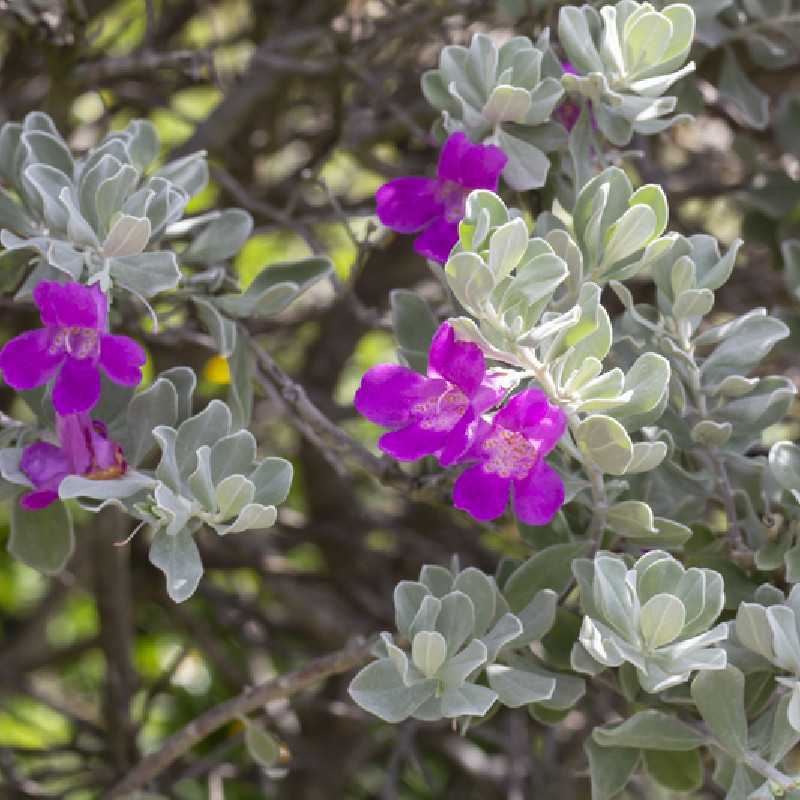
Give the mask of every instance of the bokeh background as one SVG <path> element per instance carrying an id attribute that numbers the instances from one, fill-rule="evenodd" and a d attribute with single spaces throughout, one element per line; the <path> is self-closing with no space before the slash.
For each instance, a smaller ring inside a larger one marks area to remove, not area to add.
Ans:
<path id="1" fill-rule="evenodd" d="M 0 3 L 0 122 L 20 119 L 31 110 L 46 110 L 79 152 L 138 116 L 152 120 L 163 141 L 163 160 L 205 149 L 212 164 L 212 183 L 191 202 L 190 213 L 239 205 L 255 217 L 254 233 L 234 263 L 243 286 L 266 264 L 327 251 L 336 265 L 338 286 L 317 287 L 287 314 L 256 329 L 262 343 L 328 417 L 372 445 L 378 431 L 355 415 L 350 402 L 361 375 L 371 364 L 395 358 L 388 316 L 389 290 L 413 287 L 435 307 L 443 303 L 439 285 L 409 241 L 377 226 L 372 197 L 380 183 L 397 175 L 431 173 L 437 155 L 429 133 L 434 116 L 418 89 L 421 72 L 435 64 L 443 44 L 466 42 L 474 31 L 534 36 L 557 19 L 558 4 L 539 0 L 225 0 L 6 0 Z M 145 537 L 115 547 L 130 532 L 118 518 L 80 516 L 77 550 L 64 575 L 48 580 L 6 555 L 7 508 L 0 505 L 0 797 L 94 798 L 161 740 L 222 699 L 344 644 L 351 637 L 392 627 L 392 589 L 399 579 L 414 579 L 423 563 L 448 563 L 451 554 L 491 572 L 502 557 L 526 554 L 513 524 L 479 525 L 442 504 L 415 502 L 336 461 L 293 427 L 277 397 L 257 395 L 252 428 L 264 454 L 287 456 L 296 464 L 296 484 L 273 532 L 225 538 L 200 537 L 206 575 L 193 599 L 177 606 L 166 597 L 162 575 L 148 563 Z M 546 727 L 523 711 L 505 711 L 460 737 L 445 724 L 382 725 L 348 702 L 346 676 L 265 709 L 261 717 L 285 746 L 283 767 L 266 773 L 245 754 L 242 724 L 227 725 L 181 759 L 150 788 L 161 797 L 302 800 L 421 798 L 588 798 L 582 742 L 590 727 L 614 713 L 614 698 L 592 693 L 556 727 Z M 707 230 L 728 244 L 740 235 L 747 241 L 731 283 L 719 293 L 715 320 L 763 304 L 789 323 L 793 331 L 766 367 L 800 380 L 798 302 L 781 266 L 780 241 L 800 231 L 800 77 L 794 64 L 767 72 L 739 41 L 733 46 L 748 77 L 767 96 L 767 124 L 757 131 L 717 89 L 722 49 L 697 45 L 698 74 L 681 86 L 681 105 L 697 119 L 646 141 L 633 140 L 627 167 L 637 181 L 661 183 L 670 197 L 672 229 L 688 234 Z M 148 344 L 148 375 L 177 364 L 190 364 L 200 375 L 201 403 L 226 393 L 227 366 L 199 336 L 190 342 L 169 328 L 156 336 L 133 315 L 126 331 Z M 30 309 L 1 299 L 0 343 L 35 320 Z M 800 413 L 765 433 L 764 445 L 800 434 Z M 534 214 L 550 202 L 545 192 L 507 198 Z M 20 417 L 27 412 L 8 387 L 0 387 L 0 409 Z M 664 798 L 663 790 L 641 783 L 629 788 L 632 797 Z M 200 331 L 196 319 L 185 318 L 174 324 Z M 646 300 L 652 291 L 645 281 L 636 290 Z"/>

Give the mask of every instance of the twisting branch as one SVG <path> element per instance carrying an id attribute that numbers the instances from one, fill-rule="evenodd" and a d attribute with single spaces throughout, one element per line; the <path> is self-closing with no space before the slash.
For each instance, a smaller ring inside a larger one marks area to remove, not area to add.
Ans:
<path id="1" fill-rule="evenodd" d="M 370 657 L 371 641 L 359 640 L 338 651 L 310 661 L 299 669 L 254 687 L 249 688 L 237 696 L 210 709 L 166 740 L 161 748 L 143 759 L 104 796 L 108 799 L 122 797 L 145 785 L 154 779 L 194 746 L 217 729 L 239 717 L 253 712 L 268 702 L 289 697 L 329 677 L 347 672 L 365 663 Z"/>
<path id="2" fill-rule="evenodd" d="M 177 70 L 193 77 L 199 77 L 204 68 L 212 68 L 213 56 L 209 48 L 200 50 L 184 50 L 161 52 L 147 50 L 126 56 L 111 57 L 78 65 L 73 76 L 79 83 L 92 84 L 124 79 L 134 76 L 146 75 L 166 69 Z"/>
<path id="3" fill-rule="evenodd" d="M 416 477 L 406 474 L 395 461 L 386 457 L 378 457 L 336 425 L 312 403 L 302 386 L 293 381 L 280 367 L 269 354 L 250 338 L 250 346 L 256 358 L 258 369 L 256 380 L 260 383 L 265 383 L 278 394 L 304 435 L 316 444 L 336 454 L 340 459 L 355 465 L 384 484 L 404 492 L 415 499 L 430 499 L 441 496 L 446 476 L 439 475 Z"/>

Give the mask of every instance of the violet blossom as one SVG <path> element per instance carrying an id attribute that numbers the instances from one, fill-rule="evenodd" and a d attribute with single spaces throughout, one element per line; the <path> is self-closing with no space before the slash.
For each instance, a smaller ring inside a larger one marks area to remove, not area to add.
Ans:
<path id="1" fill-rule="evenodd" d="M 565 98 L 554 112 L 554 118 L 558 121 L 565 127 L 567 131 L 571 131 L 577 123 L 580 117 L 582 109 L 581 105 L 569 96 L 565 96 Z M 565 61 L 560 64 L 563 70 L 566 74 L 577 75 L 578 73 L 569 61 Z M 596 127 L 594 120 L 592 117 L 592 126 Z"/>
<path id="2" fill-rule="evenodd" d="M 566 420 L 563 410 L 552 404 L 540 389 L 528 389 L 514 396 L 495 416 L 491 424 L 482 422 L 473 444 L 462 460 L 477 462 L 459 476 L 453 488 L 453 503 L 480 521 L 493 520 L 504 513 L 513 489 L 513 506 L 517 518 L 524 523 L 534 525 L 547 525 L 564 502 L 565 494 L 563 482 L 557 472 L 545 462 L 544 458 L 555 446 L 565 430 Z"/>
<path id="3" fill-rule="evenodd" d="M 81 475 L 92 480 L 104 480 L 116 478 L 125 474 L 127 467 L 120 445 L 109 438 L 105 423 L 91 419 L 87 413 L 65 415 L 56 415 L 56 430 L 61 446 L 48 442 L 40 441 L 26 447 L 21 457 L 19 467 L 35 487 L 19 500 L 23 508 L 34 510 L 45 508 L 58 499 L 58 488 L 63 479 L 70 475 Z"/>
<path id="4" fill-rule="evenodd" d="M 581 115 L 581 108 L 580 103 L 576 103 L 571 97 L 566 97 L 553 115 L 568 131 L 572 130 L 578 122 Z M 561 68 L 569 75 L 577 75 L 578 71 L 567 61 L 561 61 Z"/>
<path id="5" fill-rule="evenodd" d="M 54 377 L 53 402 L 56 411 L 62 415 L 89 411 L 100 397 L 100 367 L 114 383 L 135 387 L 141 380 L 141 368 L 147 357 L 141 346 L 129 337 L 108 334 L 108 305 L 106 296 L 97 285 L 88 287 L 76 282 L 62 284 L 51 281 L 41 281 L 32 293 L 39 310 L 44 327 L 24 333 L 9 341 L 0 351 L 0 368 L 7 384 L 18 390 L 26 390 L 44 385 Z"/>
<path id="6" fill-rule="evenodd" d="M 356 409 L 372 422 L 395 430 L 383 435 L 378 442 L 380 449 L 400 460 L 414 460 L 429 455 L 436 455 L 442 465 L 447 466 L 455 463 L 469 447 L 482 414 L 500 401 L 508 388 L 505 372 L 487 372 L 483 354 L 475 344 L 456 340 L 453 328 L 446 321 L 438 329 L 431 342 L 427 377 L 404 366 L 384 363 L 365 372 L 354 400 Z"/>
<path id="7" fill-rule="evenodd" d="M 464 215 L 466 199 L 470 192 L 476 189 L 488 189 L 496 192 L 500 174 L 507 163 L 507 157 L 500 148 L 493 145 L 473 144 L 463 132 L 450 135 L 442 149 L 435 179 L 411 176 L 398 178 L 383 185 L 376 193 L 377 215 L 385 226 L 400 233 L 421 232 L 414 242 L 414 249 L 422 255 L 443 264 L 458 240 L 458 224 Z"/>

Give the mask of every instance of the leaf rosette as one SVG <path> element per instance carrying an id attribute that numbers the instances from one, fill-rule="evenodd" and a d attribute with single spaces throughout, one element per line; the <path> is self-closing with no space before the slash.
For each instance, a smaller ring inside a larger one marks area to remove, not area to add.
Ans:
<path id="1" fill-rule="evenodd" d="M 419 581 L 403 581 L 396 587 L 394 597 L 398 642 L 384 631 L 374 651 L 378 659 L 357 673 L 348 690 L 356 704 L 386 721 L 395 723 L 411 717 L 425 721 L 486 715 L 497 701 L 511 708 L 535 703 L 554 710 L 568 709 L 583 695 L 584 683 L 578 678 L 549 671 L 533 656 L 528 645 L 542 637 L 554 624 L 557 596 L 550 590 L 539 591 L 520 613 L 513 614 L 494 580 L 473 567 L 457 572 L 429 564 L 421 570 Z M 398 645 L 408 643 L 410 652 Z"/>
<path id="2" fill-rule="evenodd" d="M 690 6 L 680 3 L 669 5 L 658 11 L 649 3 L 623 0 L 615 5 L 605 5 L 598 11 L 591 5 L 563 7 L 559 17 L 559 38 L 577 74 L 565 74 L 561 81 L 568 92 L 580 95 L 590 101 L 597 126 L 611 143 L 620 146 L 628 145 L 634 133 L 652 135 L 664 130 L 686 115 L 668 116 L 676 109 L 677 97 L 663 95 L 674 83 L 694 70 L 694 63 L 685 64 L 694 37 L 695 13 Z"/>
<path id="3" fill-rule="evenodd" d="M 578 559 L 573 562 L 573 572 L 580 588 L 582 608 L 585 614 L 578 639 L 572 651 L 572 666 L 579 671 L 595 675 L 607 667 L 620 667 L 627 662 L 634 666 L 641 688 L 652 694 L 685 682 L 694 670 L 723 670 L 728 662 L 725 651 L 715 645 L 727 639 L 728 631 L 725 622 L 710 628 L 721 612 L 724 604 L 724 583 L 721 575 L 713 570 L 695 568 L 685 569 L 681 563 L 665 552 L 654 550 L 639 558 L 630 569 L 622 557 L 606 552 L 599 552 L 594 560 Z"/>
<path id="4" fill-rule="evenodd" d="M 475 34 L 468 48 L 458 45 L 447 46 L 441 51 L 438 69 L 430 70 L 423 75 L 422 90 L 429 102 L 443 113 L 443 127 L 447 132 L 464 131 L 472 141 L 497 144 L 509 158 L 502 176 L 513 189 L 526 190 L 541 187 L 545 182 L 550 164 L 546 153 L 556 149 L 566 140 L 564 129 L 549 120 L 563 93 L 559 79 L 560 69 L 553 55 L 548 55 L 549 43 L 546 31 L 535 44 L 525 36 L 514 37 L 499 47 L 485 34 Z"/>

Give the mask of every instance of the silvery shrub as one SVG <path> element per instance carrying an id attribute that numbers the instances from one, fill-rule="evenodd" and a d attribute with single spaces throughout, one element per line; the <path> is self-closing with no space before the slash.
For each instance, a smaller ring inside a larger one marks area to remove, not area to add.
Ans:
<path id="1" fill-rule="evenodd" d="M 455 407 L 472 442 L 449 461 L 433 446 L 439 489 L 486 457 L 486 473 L 513 483 L 511 507 L 539 454 L 536 425 L 558 418 L 564 425 L 546 465 L 563 493 L 554 516 L 541 526 L 513 520 L 530 556 L 502 559 L 493 575 L 474 567 L 423 565 L 417 580 L 403 580 L 394 588 L 394 629 L 374 637 L 371 660 L 353 677 L 348 694 L 361 710 L 387 723 L 453 721 L 462 732 L 503 708 L 525 708 L 542 725 L 556 725 L 596 689 L 613 692 L 615 716 L 589 733 L 585 747 L 595 800 L 615 797 L 643 772 L 667 790 L 697 791 L 708 779 L 730 800 L 793 796 L 800 785 L 785 757 L 800 738 L 800 447 L 789 440 L 761 449 L 766 429 L 784 421 L 796 394 L 789 378 L 768 374 L 764 362 L 790 329 L 763 307 L 723 318 L 715 314 L 715 295 L 731 277 L 742 241 L 722 247 L 715 237 L 672 229 L 668 197 L 660 185 L 636 180 L 627 148 L 686 120 L 678 91 L 691 77 L 697 48 L 724 48 L 719 90 L 754 130 L 765 127 L 758 89 L 744 79 L 730 43 L 741 40 L 764 69 L 787 65 L 786 54 L 759 44 L 749 20 L 765 28 L 770 10 L 759 2 L 654 4 L 623 0 L 616 3 L 560 7 L 555 33 L 518 31 L 503 40 L 484 33 L 443 49 L 420 89 L 435 113 L 434 138 L 465 134 L 470 144 L 498 147 L 506 157 L 497 190 L 464 183 L 449 257 L 430 266 L 447 301 L 441 314 L 411 291 L 393 294 L 391 320 L 405 381 L 447 392 L 416 399 L 412 409 L 429 435 Z M 332 275 L 326 255 L 266 266 L 242 292 L 230 264 L 252 233 L 252 218 L 239 208 L 186 216 L 187 205 L 210 181 L 202 151 L 162 165 L 155 127 L 138 119 L 77 156 L 44 112 L 0 127 L 0 288 L 27 304 L 42 281 L 98 288 L 111 304 L 113 325 L 132 308 L 167 326 L 171 315 L 189 315 L 209 348 L 228 361 L 229 395 L 198 408 L 194 370 L 173 366 L 137 389 L 105 380 L 92 431 L 118 445 L 126 460 L 115 475 L 71 474 L 59 482 L 55 503 L 35 512 L 19 504 L 33 486 L 23 454 L 37 440 L 55 446 L 52 390 L 39 387 L 19 391 L 32 414 L 0 432 L 0 493 L 11 505 L 10 553 L 46 574 L 59 573 L 75 547 L 71 507 L 96 512 L 112 506 L 146 532 L 151 563 L 164 573 L 168 596 L 180 603 L 193 595 L 204 573 L 198 538 L 267 530 L 275 525 L 294 478 L 291 462 L 259 451 L 250 423 L 254 394 L 253 322 L 278 316 L 304 292 Z M 427 363 L 444 320 L 461 348 L 503 389 L 470 419 L 471 398 Z M 800 243 L 783 242 L 787 289 L 800 299 Z M 502 420 L 520 396 L 543 398 L 536 419 Z M 535 189 L 538 214 L 516 207 Z M 453 180 L 441 179 L 435 191 L 453 192 Z M 298 390 L 288 387 L 284 399 L 298 403 Z M 645 284 L 650 302 L 636 300 Z"/>

